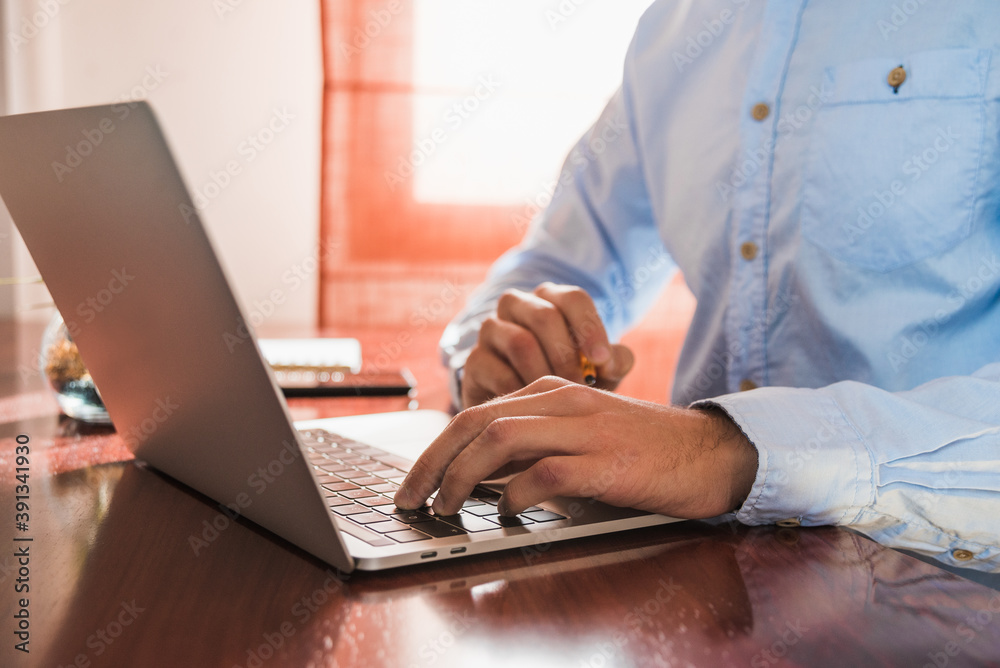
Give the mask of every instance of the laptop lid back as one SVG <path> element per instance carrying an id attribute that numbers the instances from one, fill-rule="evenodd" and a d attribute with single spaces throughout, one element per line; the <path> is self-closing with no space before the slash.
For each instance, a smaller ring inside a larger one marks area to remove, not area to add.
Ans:
<path id="1" fill-rule="evenodd" d="M 221 503 L 237 508 L 248 518 L 344 571 L 354 568 L 299 447 L 283 397 L 267 366 L 196 212 L 150 107 L 144 102 L 0 117 L 0 192 L 98 388 L 119 433 L 138 458 Z"/>

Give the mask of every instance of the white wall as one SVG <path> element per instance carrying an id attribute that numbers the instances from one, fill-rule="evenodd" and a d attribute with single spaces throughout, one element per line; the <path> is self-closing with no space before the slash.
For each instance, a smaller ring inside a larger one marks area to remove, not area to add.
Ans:
<path id="1" fill-rule="evenodd" d="M 311 275 L 296 288 L 281 277 L 317 254 L 318 232 L 322 72 L 318 0 L 1 0 L 4 10 L 3 51 L 8 113 L 106 103 L 132 97 L 148 98 L 157 112 L 189 188 L 209 196 L 202 216 L 248 310 L 269 311 L 254 306 L 278 289 L 284 301 L 266 321 L 267 325 L 315 325 L 318 276 Z M 34 271 L 18 239 L 0 223 L 0 275 L 27 275 Z M 19 317 L 48 318 L 51 311 L 25 311 L 33 304 L 47 300 L 42 287 L 18 288 L 14 307 Z M 234 160 L 240 172 L 228 180 L 218 176 Z M 3 267 L 5 253 L 13 255 L 13 267 Z M 261 151 L 247 140 L 256 135 Z"/>

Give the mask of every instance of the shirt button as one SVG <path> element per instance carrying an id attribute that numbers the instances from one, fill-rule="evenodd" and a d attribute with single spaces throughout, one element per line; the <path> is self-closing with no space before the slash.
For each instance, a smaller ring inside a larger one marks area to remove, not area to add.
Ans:
<path id="1" fill-rule="evenodd" d="M 753 242 L 746 242 L 741 245 L 740 250 L 741 255 L 745 260 L 750 261 L 754 260 L 757 256 L 759 251 L 758 245 Z"/>
<path id="2" fill-rule="evenodd" d="M 753 390 L 758 388 L 757 384 L 752 381 L 753 380 L 745 379 L 741 381 L 739 388 L 741 392 L 745 392 Z"/>
<path id="3" fill-rule="evenodd" d="M 901 66 L 892 69 L 888 76 L 888 84 L 895 90 L 899 88 L 906 80 L 907 76 L 905 69 Z"/>
<path id="4" fill-rule="evenodd" d="M 768 105 L 764 103 L 757 103 L 752 109 L 751 115 L 754 120 L 759 121 L 765 120 L 770 115 L 770 109 Z"/>
<path id="5" fill-rule="evenodd" d="M 792 518 L 781 520 L 776 522 L 777 526 L 782 527 L 799 527 L 801 523 L 798 519 Z"/>
<path id="6" fill-rule="evenodd" d="M 967 550 L 961 549 L 957 549 L 952 552 L 952 556 L 959 561 L 969 561 L 974 558 L 974 554 Z"/>

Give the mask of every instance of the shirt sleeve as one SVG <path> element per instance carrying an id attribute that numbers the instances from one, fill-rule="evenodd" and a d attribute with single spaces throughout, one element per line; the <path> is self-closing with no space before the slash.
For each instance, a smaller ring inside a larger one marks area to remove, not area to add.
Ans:
<path id="1" fill-rule="evenodd" d="M 1000 548 L 995 540 L 1000 533 L 1000 363 L 984 367 L 972 376 L 942 378 L 905 392 L 893 393 L 850 380 L 819 389 L 767 388 L 718 397 L 694 405 L 718 405 L 738 424 L 757 449 L 759 464 L 754 486 L 736 518 L 747 524 L 765 524 L 794 519 L 805 525 L 846 524 L 882 544 L 930 555 L 953 566 L 1000 572 Z"/>
<path id="2" fill-rule="evenodd" d="M 624 83 L 609 102 L 599 118 L 569 154 L 560 173 L 549 205 L 533 219 L 523 242 L 496 261 L 483 285 L 471 295 L 465 308 L 446 329 L 441 341 L 442 360 L 452 369 L 454 381 L 477 338 L 481 323 L 495 311 L 497 300 L 504 291 L 514 288 L 529 291 L 546 281 L 581 286 L 593 298 L 611 339 L 615 340 L 647 311 L 677 266 L 666 251 L 655 224 L 631 114 L 628 58 Z M 453 383 L 453 396 L 457 399 L 457 384 Z"/>

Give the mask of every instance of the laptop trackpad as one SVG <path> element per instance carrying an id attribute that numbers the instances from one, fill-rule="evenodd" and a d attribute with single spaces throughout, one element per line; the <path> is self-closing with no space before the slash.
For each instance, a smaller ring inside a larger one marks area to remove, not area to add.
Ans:
<path id="1" fill-rule="evenodd" d="M 426 447 L 440 434 L 451 419 L 447 413 L 430 410 L 416 410 L 354 416 L 295 422 L 296 429 L 320 428 L 376 447 L 411 460 L 416 460 Z"/>

